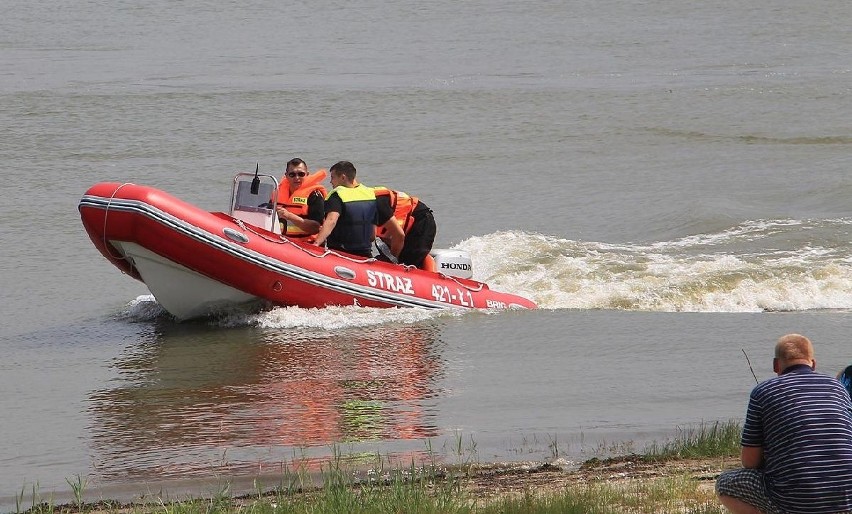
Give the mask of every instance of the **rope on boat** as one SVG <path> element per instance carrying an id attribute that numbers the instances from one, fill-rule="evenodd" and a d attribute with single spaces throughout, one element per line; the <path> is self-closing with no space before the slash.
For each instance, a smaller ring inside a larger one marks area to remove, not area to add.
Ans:
<path id="1" fill-rule="evenodd" d="M 234 218 L 234 221 L 242 230 L 250 232 L 267 241 L 277 244 L 289 244 L 299 250 L 315 258 L 321 258 L 330 255 L 335 255 L 341 258 L 357 263 L 364 263 L 376 261 L 376 259 L 371 257 L 365 258 L 357 258 L 348 256 L 326 248 L 323 253 L 317 254 L 296 243 L 283 235 L 279 235 L 277 240 L 255 230 L 250 226 L 248 226 L 241 220 Z"/>
<path id="2" fill-rule="evenodd" d="M 478 292 L 482 290 L 485 284 L 478 282 L 478 287 L 474 288 L 468 285 L 459 282 L 456 277 L 449 275 L 443 275 L 450 279 L 460 286 L 473 292 Z"/>
<path id="3" fill-rule="evenodd" d="M 135 185 L 132 183 L 123 183 L 114 190 L 108 201 L 105 209 L 102 236 L 104 246 L 109 256 L 115 259 L 125 260 L 131 264 L 131 268 L 133 263 L 126 256 L 121 254 L 117 255 L 113 255 L 111 249 L 115 247 L 107 243 L 106 235 L 108 214 L 109 214 L 111 203 L 120 189 L 128 185 Z"/>
<path id="4" fill-rule="evenodd" d="M 335 255 L 341 258 L 357 263 L 362 263 L 375 262 L 376 258 L 364 258 L 360 259 L 341 254 L 333 250 L 327 249 L 321 254 L 317 254 L 297 244 L 283 235 L 279 235 L 277 239 L 271 238 L 266 235 L 255 230 L 250 226 L 247 226 L 241 219 L 233 218 L 234 221 L 242 230 L 250 232 L 267 241 L 277 244 L 289 244 L 293 246 L 297 249 L 315 258 L 322 258 L 329 255 Z M 484 283 L 478 283 L 478 287 L 471 287 L 470 285 L 462 283 L 453 276 L 435 272 L 455 282 L 457 285 L 473 292 L 480 292 L 484 287 Z M 418 267 L 411 265 L 402 265 L 407 272 Z"/>

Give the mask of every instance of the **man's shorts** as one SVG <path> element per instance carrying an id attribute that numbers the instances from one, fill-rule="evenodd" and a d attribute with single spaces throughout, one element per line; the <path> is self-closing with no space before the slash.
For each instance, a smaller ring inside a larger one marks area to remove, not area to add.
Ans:
<path id="1" fill-rule="evenodd" d="M 769 514 L 784 514 L 769 498 L 762 471 L 754 469 L 741 468 L 723 472 L 717 479 L 715 488 L 717 495 L 733 497 L 756 507 L 763 512 Z"/>

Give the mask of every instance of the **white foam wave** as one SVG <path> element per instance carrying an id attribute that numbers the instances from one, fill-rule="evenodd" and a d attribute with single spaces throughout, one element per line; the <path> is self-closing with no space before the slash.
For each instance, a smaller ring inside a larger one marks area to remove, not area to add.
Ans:
<path id="1" fill-rule="evenodd" d="M 754 241 L 768 237 L 793 227 L 801 227 L 806 223 L 800 220 L 788 219 L 784 220 L 759 220 L 747 221 L 729 229 L 717 233 L 692 235 L 672 241 L 658 242 L 651 244 L 648 248 L 688 247 L 709 246 L 728 244 L 735 240 Z"/>
<path id="2" fill-rule="evenodd" d="M 306 309 L 295 307 L 282 307 L 259 313 L 250 315 L 244 318 L 247 324 L 254 325 L 265 328 L 306 328 L 326 330 L 331 330 L 366 327 L 388 323 L 403 324 L 410 324 L 449 315 L 459 315 L 455 312 L 429 310 L 417 308 L 396 308 L 384 309 L 347 306 L 348 307 L 328 307 L 321 309 Z"/>
<path id="3" fill-rule="evenodd" d="M 297 307 L 276 307 L 258 312 L 247 312 L 241 309 L 225 312 L 206 321 L 221 327 L 255 326 L 265 328 L 292 328 L 315 329 L 323 331 L 332 331 L 340 329 L 366 327 L 390 323 L 399 324 L 411 324 L 441 317 L 464 315 L 462 311 L 440 311 L 415 308 L 398 308 L 384 309 L 349 306 L 305 309 Z M 134 321 L 149 321 L 162 317 L 171 318 L 170 314 L 162 308 L 152 294 L 140 296 L 128 303 L 120 316 Z"/>
<path id="4" fill-rule="evenodd" d="M 835 244 L 833 235 L 819 244 L 798 244 L 803 223 L 792 219 L 745 223 L 717 234 L 706 234 L 674 241 L 640 245 L 581 242 L 534 234 L 503 232 L 467 239 L 456 247 L 471 252 L 477 279 L 487 282 L 494 289 L 516 292 L 533 300 L 544 309 L 615 309 L 677 312 L 752 312 L 773 310 L 852 309 L 852 277 L 848 243 Z M 789 247 L 755 247 L 753 241 L 772 236 L 772 242 L 793 241 Z M 824 223 L 812 225 L 824 231 Z"/>
<path id="5" fill-rule="evenodd" d="M 147 295 L 141 295 L 127 304 L 124 310 L 119 315 L 126 319 L 131 319 L 137 321 L 149 321 L 162 316 L 170 316 L 157 302 L 153 295 L 149 294 Z"/>

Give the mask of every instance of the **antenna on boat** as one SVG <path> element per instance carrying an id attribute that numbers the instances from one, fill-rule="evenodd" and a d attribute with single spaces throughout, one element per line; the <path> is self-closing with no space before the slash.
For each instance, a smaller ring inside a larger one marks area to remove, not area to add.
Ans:
<path id="1" fill-rule="evenodd" d="M 259 169 L 259 161 L 256 165 L 256 170 L 255 175 L 251 183 L 250 191 L 252 195 L 257 195 L 259 192 L 260 183 L 260 179 L 258 175 Z"/>

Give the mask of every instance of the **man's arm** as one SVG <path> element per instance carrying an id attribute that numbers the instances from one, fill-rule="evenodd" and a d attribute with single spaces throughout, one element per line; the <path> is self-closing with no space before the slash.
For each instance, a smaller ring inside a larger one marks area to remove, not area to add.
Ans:
<path id="1" fill-rule="evenodd" d="M 755 447 L 743 446 L 741 449 L 741 461 L 744 468 L 758 469 L 763 467 L 763 447 Z"/>
<path id="2" fill-rule="evenodd" d="M 389 246 L 394 257 L 399 257 L 404 245 L 405 234 L 397 221 L 392 217 L 384 223 L 383 227 L 387 232 L 385 238 L 390 240 Z"/>
<path id="3" fill-rule="evenodd" d="M 328 236 L 333 230 L 340 216 L 340 213 L 335 211 L 331 211 L 326 214 L 323 224 L 321 226 L 314 244 L 321 247 L 325 242 Z"/>
<path id="4" fill-rule="evenodd" d="M 394 257 L 398 257 L 401 252 L 404 245 L 405 235 L 400 225 L 394 218 L 394 211 L 389 194 L 376 194 L 377 220 L 377 226 L 382 227 L 387 232 L 383 237 L 383 241 L 388 245 Z"/>
<path id="5" fill-rule="evenodd" d="M 289 221 L 298 227 L 307 234 L 310 235 L 317 233 L 320 228 L 320 223 L 311 219 L 301 217 L 293 213 L 282 207 L 278 207 L 277 210 L 279 217 L 285 221 Z"/>

